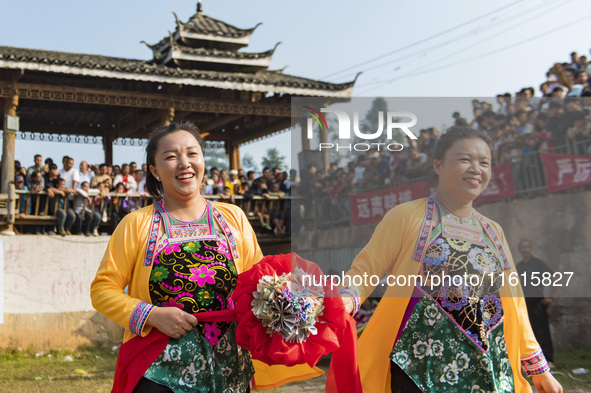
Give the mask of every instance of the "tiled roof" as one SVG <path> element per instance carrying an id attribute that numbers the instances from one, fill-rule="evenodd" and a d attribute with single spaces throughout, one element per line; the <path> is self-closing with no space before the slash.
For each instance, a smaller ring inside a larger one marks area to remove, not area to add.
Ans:
<path id="1" fill-rule="evenodd" d="M 234 26 L 208 16 L 201 12 L 198 12 L 190 18 L 183 26 L 187 31 L 199 34 L 203 34 L 220 36 L 238 38 L 250 35 L 255 30 L 258 25 L 249 29 L 240 29 Z"/>
<path id="2" fill-rule="evenodd" d="M 192 70 L 155 64 L 149 61 L 102 56 L 0 46 L 0 69 L 16 69 L 94 77 L 189 85 L 235 90 L 282 93 L 286 94 L 350 98 L 354 81 L 346 83 L 336 84 L 288 75 L 274 71 L 264 71 L 253 73 L 248 73 Z"/>

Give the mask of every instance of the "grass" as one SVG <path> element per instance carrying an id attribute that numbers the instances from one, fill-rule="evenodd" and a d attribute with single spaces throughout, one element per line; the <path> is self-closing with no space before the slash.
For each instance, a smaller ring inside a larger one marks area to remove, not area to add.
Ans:
<path id="1" fill-rule="evenodd" d="M 102 348 L 83 348 L 76 351 L 52 351 L 45 353 L 36 353 L 28 351 L 12 350 L 0 351 L 0 393 L 16 392 L 39 393 L 77 393 L 81 392 L 108 393 L 111 389 L 117 354 L 110 349 Z M 567 392 L 576 393 L 591 392 L 591 374 L 574 375 L 572 369 L 583 368 L 591 370 L 591 351 L 578 348 L 568 350 L 558 350 L 555 355 L 555 375 Z M 324 391 L 324 376 L 311 380 L 291 384 L 267 392 L 272 393 L 287 393 L 320 392 Z M 323 360 L 319 366 L 326 371 L 328 364 Z M 573 379 L 568 374 L 580 380 Z"/>
<path id="2" fill-rule="evenodd" d="M 36 353 L 28 351 L 13 350 L 0 352 L 0 393 L 16 392 L 39 393 L 57 392 L 64 393 L 86 392 L 101 393 L 107 393 L 111 391 L 112 381 L 117 355 L 113 351 L 102 348 L 86 348 L 75 351 L 52 351 L 45 353 Z"/>
<path id="3" fill-rule="evenodd" d="M 552 370 L 556 378 L 562 385 L 565 391 L 576 392 L 591 392 L 591 351 L 580 348 L 572 348 L 568 350 L 561 350 L 555 351 L 555 361 Z M 572 370 L 582 368 L 589 370 L 589 373 L 577 375 L 572 373 Z"/>

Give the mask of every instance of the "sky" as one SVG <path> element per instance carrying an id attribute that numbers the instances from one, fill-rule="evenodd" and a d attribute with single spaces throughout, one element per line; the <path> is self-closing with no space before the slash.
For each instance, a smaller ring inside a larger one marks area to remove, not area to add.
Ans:
<path id="1" fill-rule="evenodd" d="M 263 23 L 251 36 L 250 46 L 242 51 L 259 52 L 268 50 L 281 41 L 272 59 L 270 70 L 286 67 L 287 74 L 339 83 L 352 80 L 361 71 L 353 93 L 355 97 L 489 97 L 506 92 L 514 93 L 526 85 L 536 88 L 545 80 L 546 71 L 556 62 L 568 61 L 572 51 L 589 56 L 591 11 L 587 0 L 527 0 L 475 1 L 470 0 L 372 1 L 330 0 L 320 1 L 302 0 L 295 2 L 260 0 L 203 0 L 203 10 L 207 15 L 244 29 Z M 196 0 L 103 0 L 99 2 L 72 0 L 43 1 L 39 0 L 14 1 L 0 0 L 3 19 L 0 25 L 0 45 L 149 60 L 152 52 L 140 42 L 156 43 L 175 27 L 173 10 L 184 23 L 196 12 Z M 25 166 L 31 165 L 34 154 L 39 152 L 55 159 L 67 154 L 79 161 L 83 159 L 95 164 L 103 161 L 102 146 L 17 140 L 15 156 Z M 251 154 L 258 164 L 268 147 L 277 147 L 290 161 L 292 147 L 289 131 L 276 136 L 241 147 L 241 154 Z M 114 146 L 114 163 L 133 161 L 143 162 L 143 149 L 139 147 Z M 463 116 L 471 119 L 470 113 L 463 112 Z"/>

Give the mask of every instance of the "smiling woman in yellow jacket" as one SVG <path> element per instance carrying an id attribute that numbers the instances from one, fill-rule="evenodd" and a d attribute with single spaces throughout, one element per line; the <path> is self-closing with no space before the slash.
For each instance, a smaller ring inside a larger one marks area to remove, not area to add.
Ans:
<path id="1" fill-rule="evenodd" d="M 291 381 L 305 379 L 322 374 L 320 370 L 304 365 L 289 368 L 281 365 L 270 366 L 250 359 L 249 352 L 237 346 L 234 336 L 235 324 L 229 321 L 203 323 L 193 315 L 203 312 L 233 310 L 232 293 L 240 273 L 250 268 L 263 257 L 254 232 L 243 211 L 234 205 L 205 201 L 199 193 L 204 171 L 203 142 L 196 127 L 190 123 L 174 123 L 154 131 L 146 148 L 147 161 L 150 170 L 147 176 L 147 189 L 157 202 L 128 215 L 120 222 L 113 234 L 91 287 L 91 296 L 94 307 L 101 313 L 125 328 L 124 343 L 134 337 L 146 337 L 153 328 L 169 336 L 168 346 L 145 372 L 135 387 L 134 392 L 247 392 L 253 375 L 256 389 L 274 388 Z"/>
<path id="2" fill-rule="evenodd" d="M 364 392 L 485 392 L 490 391 L 531 392 L 531 388 L 520 370 L 531 376 L 539 392 L 558 393 L 563 389 L 549 372 L 549 367 L 532 332 L 520 286 L 511 286 L 501 279 L 516 271 L 506 239 L 499 225 L 476 212 L 472 207 L 472 202 L 487 186 L 491 171 L 490 139 L 487 134 L 467 128 L 455 128 L 442 136 L 435 150 L 434 168 L 438 178 L 437 192 L 428 198 L 402 204 L 389 211 L 376 228 L 370 241 L 355 259 L 347 275 L 359 284 L 363 276 L 389 274 L 389 286 L 358 342 L 358 359 Z M 346 307 L 353 312 L 372 293 L 374 286 L 363 284 L 344 288 Z M 462 276 L 464 280 L 437 286 L 433 276 Z M 486 281 L 470 285 L 469 277 L 484 277 Z"/>

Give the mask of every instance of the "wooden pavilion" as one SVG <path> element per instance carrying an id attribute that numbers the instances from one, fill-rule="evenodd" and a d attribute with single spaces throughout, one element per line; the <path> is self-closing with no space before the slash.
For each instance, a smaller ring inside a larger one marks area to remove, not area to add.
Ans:
<path id="1" fill-rule="evenodd" d="M 112 142 L 119 138 L 145 138 L 154 127 L 174 121 L 189 120 L 199 125 L 206 140 L 223 142 L 230 157 L 230 168 L 237 168 L 240 164 L 239 145 L 289 128 L 291 124 L 290 101 L 293 96 L 314 96 L 326 104 L 350 99 L 354 82 L 335 84 L 284 74 L 282 70 L 268 70 L 271 58 L 277 47 L 262 53 L 250 53 L 239 50 L 249 45 L 251 35 L 257 27 L 241 29 L 205 15 L 199 2 L 196 13 L 185 24 L 176 17 L 175 31 L 157 43 L 149 46 L 154 57 L 147 61 L 92 55 L 0 46 L 0 99 L 4 107 L 2 163 L 14 162 L 15 132 L 21 130 L 26 132 L 95 137 L 102 137 L 106 163 L 112 163 Z M 5 193 L 14 176 L 13 165 L 3 165 L 1 192 Z"/>

